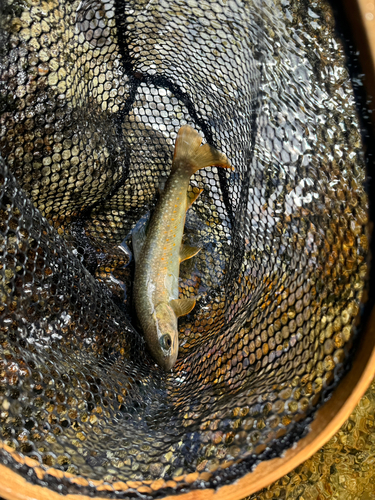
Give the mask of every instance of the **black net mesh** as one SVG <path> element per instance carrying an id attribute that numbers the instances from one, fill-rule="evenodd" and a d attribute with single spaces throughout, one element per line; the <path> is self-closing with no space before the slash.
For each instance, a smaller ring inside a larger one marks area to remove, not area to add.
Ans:
<path id="1" fill-rule="evenodd" d="M 302 436 L 318 407 L 337 384 L 349 363 L 366 272 L 367 216 L 364 161 L 352 87 L 330 8 L 324 1 L 272 0 L 200 0 L 142 1 L 105 0 L 8 0 L 1 5 L 1 73 L 0 276 L 0 375 L 1 461 L 36 482 L 64 492 L 99 493 L 107 497 L 158 496 L 167 492 L 219 486 L 238 478 L 260 461 L 280 454 Z M 204 190 L 187 215 L 185 237 L 188 244 L 201 246 L 204 250 L 181 266 L 180 297 L 200 296 L 194 311 L 179 321 L 180 342 L 179 358 L 172 372 L 166 375 L 153 361 L 137 328 L 132 306 L 133 263 L 130 232 L 138 220 L 153 208 L 170 170 L 175 138 L 181 125 L 188 123 L 231 160 L 235 173 L 210 167 L 192 176 L 190 190 Z"/>

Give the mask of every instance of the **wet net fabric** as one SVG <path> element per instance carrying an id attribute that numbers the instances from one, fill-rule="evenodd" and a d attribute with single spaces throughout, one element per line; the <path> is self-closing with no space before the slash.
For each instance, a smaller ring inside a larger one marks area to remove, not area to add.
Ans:
<path id="1" fill-rule="evenodd" d="M 367 268 L 367 204 L 364 160 L 353 91 L 340 41 L 336 38 L 331 10 L 325 2 L 273 1 L 66 1 L 13 0 L 1 3 L 0 270 L 0 461 L 33 481 L 64 493 L 76 492 L 116 497 L 148 497 L 195 488 L 216 487 L 236 480 L 260 461 L 278 456 L 303 436 L 315 412 L 349 367 Z M 197 129 L 208 142 L 227 155 L 236 171 L 207 168 L 192 176 L 190 190 L 204 190 L 187 215 L 184 241 L 203 248 L 199 255 L 181 265 L 180 297 L 199 296 L 195 310 L 179 321 L 180 347 L 178 360 L 171 374 L 162 373 L 149 355 L 133 313 L 131 229 L 152 210 L 168 176 L 177 132 L 186 123 Z"/>

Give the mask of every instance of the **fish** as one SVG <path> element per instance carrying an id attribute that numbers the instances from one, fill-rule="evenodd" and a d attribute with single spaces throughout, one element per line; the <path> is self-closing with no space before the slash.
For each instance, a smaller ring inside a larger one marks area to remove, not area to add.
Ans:
<path id="1" fill-rule="evenodd" d="M 179 267 L 181 262 L 194 256 L 202 249 L 184 244 L 182 242 L 186 213 L 203 189 L 191 197 L 188 196 L 188 188 L 191 176 L 198 170 L 211 166 L 234 169 L 225 155 L 208 144 L 201 145 L 203 139 L 196 130 L 190 126 L 186 125 L 180 128 L 176 140 L 171 171 L 149 222 L 138 225 L 132 234 L 132 242 L 135 265 L 135 272 L 133 288 L 134 308 L 150 353 L 161 368 L 166 371 L 170 371 L 176 362 L 179 348 L 178 331 L 178 318 L 191 312 L 196 305 L 196 298 L 178 298 Z"/>

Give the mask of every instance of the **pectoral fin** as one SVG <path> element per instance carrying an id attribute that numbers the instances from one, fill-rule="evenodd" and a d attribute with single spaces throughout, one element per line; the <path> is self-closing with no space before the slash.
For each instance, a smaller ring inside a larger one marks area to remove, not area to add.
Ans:
<path id="1" fill-rule="evenodd" d="M 197 254 L 202 249 L 198 247 L 189 246 L 189 245 L 182 244 L 180 250 L 179 259 L 180 257 L 180 262 L 191 258 Z"/>
<path id="2" fill-rule="evenodd" d="M 186 315 L 192 311 L 195 306 L 196 302 L 196 298 L 192 298 L 186 299 L 188 298 L 184 299 L 175 299 L 170 301 L 169 303 L 177 317 L 178 317 Z"/>

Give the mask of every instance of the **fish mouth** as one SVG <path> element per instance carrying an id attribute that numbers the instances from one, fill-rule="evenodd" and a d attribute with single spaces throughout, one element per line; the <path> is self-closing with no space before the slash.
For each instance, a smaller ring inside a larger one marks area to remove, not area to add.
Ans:
<path id="1" fill-rule="evenodd" d="M 177 352 L 175 353 L 171 353 L 167 355 L 163 353 L 157 361 L 164 371 L 171 371 L 176 362 L 178 353 Z"/>

